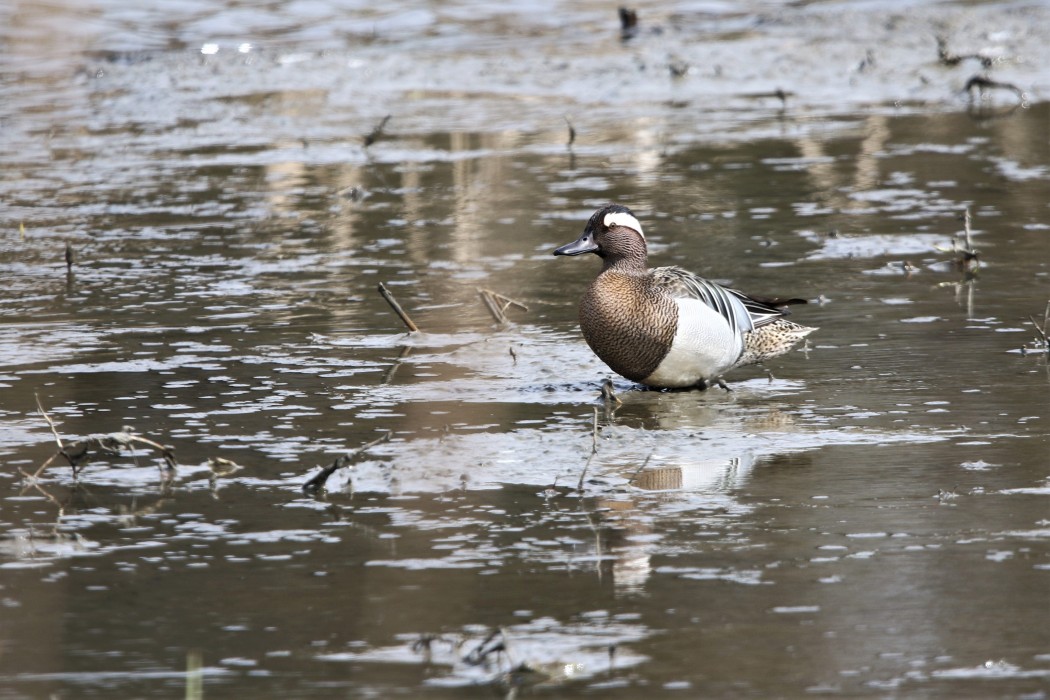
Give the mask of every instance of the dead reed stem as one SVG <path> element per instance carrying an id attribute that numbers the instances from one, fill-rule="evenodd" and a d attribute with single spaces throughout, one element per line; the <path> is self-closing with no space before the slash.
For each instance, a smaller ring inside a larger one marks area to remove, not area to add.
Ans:
<path id="1" fill-rule="evenodd" d="M 497 293 L 491 290 L 482 288 L 478 288 L 477 290 L 482 300 L 497 323 L 504 324 L 507 322 L 506 312 L 509 307 L 513 306 L 525 312 L 529 310 L 525 304 Z"/>
<path id="2" fill-rule="evenodd" d="M 586 461 L 578 481 L 577 492 L 582 494 L 583 490 L 583 484 L 591 461 L 598 451 L 598 409 L 594 406 L 593 411 L 592 436 L 592 450 Z"/>
<path id="3" fill-rule="evenodd" d="M 144 445 L 159 451 L 164 462 L 162 470 L 167 478 L 171 478 L 177 467 L 173 447 L 160 444 L 150 439 L 134 433 L 127 427 L 115 433 L 93 435 L 68 447 L 62 441 L 52 420 L 43 407 L 37 395 L 37 405 L 39 411 L 49 426 L 55 439 L 58 449 L 31 475 L 22 472 L 28 479 L 35 480 L 59 457 L 64 457 L 72 469 L 74 478 L 78 476 L 80 464 L 89 458 L 92 452 L 107 454 L 118 454 L 124 449 L 132 449 L 137 445 Z"/>
<path id="4" fill-rule="evenodd" d="M 378 291 L 391 307 L 410 331 L 411 332 L 419 332 L 419 329 L 408 315 L 394 298 L 391 293 L 381 281 L 378 285 Z"/>
<path id="5" fill-rule="evenodd" d="M 321 491 L 330 476 L 340 469 L 349 466 L 352 461 L 369 449 L 390 439 L 393 431 L 389 431 L 381 436 L 356 449 L 337 458 L 329 465 L 308 480 L 302 487 L 303 492 L 309 494 L 315 494 Z"/>
<path id="6" fill-rule="evenodd" d="M 1043 350 L 1047 355 L 1050 355 L 1050 300 L 1048 302 L 1044 312 L 1044 316 L 1042 326 L 1037 322 L 1035 318 L 1029 315 L 1029 319 L 1033 326 L 1037 334 Z"/>

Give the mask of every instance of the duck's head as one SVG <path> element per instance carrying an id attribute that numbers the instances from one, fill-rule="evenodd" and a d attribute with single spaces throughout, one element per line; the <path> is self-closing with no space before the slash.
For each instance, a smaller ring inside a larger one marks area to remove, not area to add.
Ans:
<path id="1" fill-rule="evenodd" d="M 641 224 L 629 208 L 618 204 L 608 204 L 595 212 L 590 218 L 581 236 L 574 242 L 561 246 L 553 251 L 554 256 L 573 256 L 589 253 L 594 253 L 603 258 L 639 257 L 644 262 L 646 254 L 646 243 Z"/>

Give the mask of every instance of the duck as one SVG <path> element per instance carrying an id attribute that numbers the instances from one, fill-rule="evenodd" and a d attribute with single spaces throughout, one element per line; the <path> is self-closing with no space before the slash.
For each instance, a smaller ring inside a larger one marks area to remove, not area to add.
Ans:
<path id="1" fill-rule="evenodd" d="M 641 223 L 629 207 L 610 202 L 593 213 L 578 239 L 552 251 L 555 256 L 577 256 L 592 253 L 602 259 L 602 269 L 588 286 L 579 303 L 579 324 L 586 342 L 599 359 L 624 378 L 655 389 L 705 389 L 714 384 L 728 389 L 722 375 L 734 369 L 763 362 L 787 353 L 817 328 L 804 326 L 786 319 L 790 305 L 807 303 L 803 298 L 768 298 L 747 294 L 708 280 L 678 266 L 649 268 L 647 244 Z"/>

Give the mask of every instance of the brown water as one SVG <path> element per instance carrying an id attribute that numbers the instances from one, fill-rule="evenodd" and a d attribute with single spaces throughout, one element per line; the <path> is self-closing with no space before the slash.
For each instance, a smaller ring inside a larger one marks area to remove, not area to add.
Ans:
<path id="1" fill-rule="evenodd" d="M 102 1 L 89 6 L 15 5 L 0 12 L 0 683 L 0 697 L 393 697 L 400 696 L 795 697 L 804 695 L 1045 698 L 1050 692 L 1050 371 L 1029 317 L 1041 321 L 1050 291 L 1050 76 L 1040 56 L 1050 11 L 1030 3 L 947 4 L 641 5 L 642 32 L 624 43 L 605 4 L 493 5 L 403 3 L 385 10 L 301 2 L 259 7 L 169 2 L 141 11 Z M 733 391 L 655 393 L 615 379 L 622 406 L 604 406 L 597 390 L 609 373 L 581 341 L 574 304 L 598 261 L 551 258 L 551 249 L 576 237 L 592 210 L 609 199 L 633 206 L 646 226 L 654 264 L 678 263 L 752 292 L 808 297 L 794 318 L 821 328 L 806 347 L 769 365 L 729 375 Z M 62 458 L 31 479 L 57 448 L 38 399 L 65 445 L 123 429 L 172 447 L 179 466 L 171 477 L 153 447 L 93 459 L 75 479 Z M 972 103 L 959 91 L 980 64 L 938 65 L 934 34 L 960 54 L 981 50 L 997 58 L 988 76 L 1023 88 L 1025 103 L 1001 88 Z M 321 467 L 389 432 L 312 496 L 301 488 Z M 482 287 L 524 302 L 497 326 L 478 297 Z M 375 289 L 383 281 L 424 331 L 410 336 Z M 968 206 L 980 268 L 955 265 Z M 234 460 L 242 470 L 211 479 L 211 458 Z M 391 114 L 372 144 L 362 139 Z"/>

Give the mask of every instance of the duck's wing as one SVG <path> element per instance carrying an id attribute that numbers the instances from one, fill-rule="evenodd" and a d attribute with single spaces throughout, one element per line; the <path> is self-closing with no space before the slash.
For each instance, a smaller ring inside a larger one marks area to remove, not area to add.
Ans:
<path id="1" fill-rule="evenodd" d="M 673 298 L 691 298 L 700 300 L 724 317 L 736 333 L 753 330 L 757 325 L 747 303 L 757 303 L 745 295 L 698 276 L 679 267 L 661 267 L 650 270 L 653 281 Z"/>
<path id="2" fill-rule="evenodd" d="M 807 303 L 806 299 L 767 297 L 747 294 L 718 284 L 700 277 L 679 267 L 661 267 L 650 271 L 655 281 L 673 297 L 698 298 L 726 318 L 735 330 L 748 331 L 768 324 L 789 314 L 787 306 Z"/>
<path id="3" fill-rule="evenodd" d="M 786 307 L 792 305 L 809 303 L 804 299 L 794 298 L 765 297 L 747 294 L 731 289 L 726 290 L 737 296 L 743 304 L 751 317 L 756 328 L 769 324 L 790 314 Z"/>

